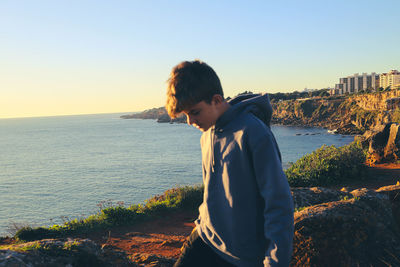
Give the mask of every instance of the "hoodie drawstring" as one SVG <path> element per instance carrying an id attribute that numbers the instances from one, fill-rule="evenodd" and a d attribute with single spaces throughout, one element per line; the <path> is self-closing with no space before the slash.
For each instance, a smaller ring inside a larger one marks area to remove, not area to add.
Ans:
<path id="1" fill-rule="evenodd" d="M 212 126 L 211 131 L 211 159 L 212 173 L 214 173 L 215 162 L 214 155 L 214 149 L 215 133 L 215 126 Z"/>

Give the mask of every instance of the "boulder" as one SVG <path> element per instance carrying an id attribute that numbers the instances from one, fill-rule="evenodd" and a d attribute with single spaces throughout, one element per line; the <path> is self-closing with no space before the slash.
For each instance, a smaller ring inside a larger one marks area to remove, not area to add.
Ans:
<path id="1" fill-rule="evenodd" d="M 397 161 L 400 157 L 400 140 L 399 123 L 389 123 L 385 125 L 382 131 L 377 132 L 374 134 L 368 133 L 369 137 L 369 146 L 367 158 L 367 162 L 371 165 L 377 163 L 392 162 Z"/>
<path id="2" fill-rule="evenodd" d="M 167 123 L 171 122 L 171 119 L 167 113 L 163 113 L 165 114 L 160 114 L 157 119 L 157 122 L 160 123 Z"/>
<path id="3" fill-rule="evenodd" d="M 130 259 L 141 266 L 156 267 L 172 267 L 174 264 L 176 260 L 174 259 L 161 256 L 152 254 L 142 253 L 137 253 L 130 256 Z"/>
<path id="4" fill-rule="evenodd" d="M 400 227 L 400 182 L 396 182 L 398 183 L 395 185 L 387 186 L 379 188 L 376 192 L 387 195 L 388 198 L 391 203 L 392 213 L 394 219 L 399 227 Z"/>
<path id="5" fill-rule="evenodd" d="M 293 256 L 291 266 L 400 266 L 400 236 L 399 227 L 393 215 L 393 206 L 388 191 L 382 190 L 378 192 L 365 189 L 351 191 L 354 198 L 329 202 L 312 206 L 295 213 L 295 227 Z"/>
<path id="6" fill-rule="evenodd" d="M 110 249 L 102 249 L 99 245 L 88 239 L 44 239 L 37 241 L 10 245 L 5 249 L 0 250 L 0 266 L 25 266 L 29 267 L 36 266 L 122 266 L 139 266 L 130 261 L 127 257 L 124 252 Z"/>
<path id="7" fill-rule="evenodd" d="M 294 203 L 294 207 L 297 211 L 297 209 L 315 205 L 328 202 L 337 201 L 346 198 L 352 198 L 352 195 L 349 193 L 321 187 L 300 187 L 291 189 Z"/>

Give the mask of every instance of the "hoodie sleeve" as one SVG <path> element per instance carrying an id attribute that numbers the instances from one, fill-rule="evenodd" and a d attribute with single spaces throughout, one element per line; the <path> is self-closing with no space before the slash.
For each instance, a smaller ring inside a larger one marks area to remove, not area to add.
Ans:
<path id="1" fill-rule="evenodd" d="M 293 201 L 287 179 L 283 171 L 280 157 L 280 153 L 274 137 L 269 127 L 263 127 L 266 131 L 257 131 L 251 140 L 251 151 L 254 170 L 259 191 L 265 203 L 264 214 L 264 233 L 267 246 L 264 263 L 265 266 L 289 266 L 292 252 L 293 232 Z"/>

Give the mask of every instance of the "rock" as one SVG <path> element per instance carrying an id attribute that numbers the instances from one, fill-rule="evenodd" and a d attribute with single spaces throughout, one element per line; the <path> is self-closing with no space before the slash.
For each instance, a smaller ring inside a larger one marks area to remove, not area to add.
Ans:
<path id="1" fill-rule="evenodd" d="M 0 250 L 0 266 L 80 266 L 138 266 L 130 261 L 129 261 L 124 252 L 115 250 L 108 248 L 102 249 L 95 243 L 88 239 L 44 239 L 42 240 L 18 244 L 9 245 L 6 250 Z"/>
<path id="2" fill-rule="evenodd" d="M 160 107 L 158 108 L 154 108 L 146 110 L 145 111 L 133 114 L 125 115 L 120 116 L 120 118 L 125 119 L 150 119 L 157 120 L 157 122 L 162 123 L 170 123 L 174 122 L 179 123 L 186 123 L 186 116 L 183 114 L 179 115 L 177 118 L 173 119 L 170 118 L 165 108 L 166 107 Z"/>
<path id="3" fill-rule="evenodd" d="M 377 163 L 390 162 L 397 161 L 400 157 L 400 139 L 399 124 L 395 123 L 389 123 L 385 125 L 382 131 L 380 131 L 372 135 L 368 133 L 370 136 L 369 142 L 369 146 L 367 158 L 367 162 L 371 165 Z"/>
<path id="4" fill-rule="evenodd" d="M 172 122 L 171 121 L 171 119 L 167 113 L 163 114 L 160 114 L 157 119 L 157 122 L 162 123 Z"/>
<path id="5" fill-rule="evenodd" d="M 370 190 L 366 188 L 359 188 L 361 189 L 356 189 L 350 192 L 351 195 L 356 198 L 361 198 L 359 197 L 368 198 L 373 198 L 378 196 L 378 195 L 374 190 Z"/>
<path id="6" fill-rule="evenodd" d="M 396 185 L 381 187 L 375 191 L 384 194 L 386 194 L 389 199 L 391 203 L 392 213 L 394 219 L 399 227 L 400 229 L 400 185 L 399 181 Z"/>
<path id="7" fill-rule="evenodd" d="M 25 254 L 10 250 L 0 250 L 0 267 L 6 266 L 13 267 L 28 267 L 33 266 L 28 262 L 29 263 L 24 262 L 24 260 L 26 256 Z"/>
<path id="8" fill-rule="evenodd" d="M 356 198 L 330 202 L 313 206 L 295 213 L 294 251 L 291 266 L 400 266 L 400 240 L 399 229 L 392 215 L 391 205 L 387 197 L 375 197 L 383 195 L 365 190 L 361 190 L 353 193 L 359 196 Z"/>
<path id="9" fill-rule="evenodd" d="M 400 145 L 400 137 L 399 128 L 400 124 L 394 123 L 390 125 L 390 131 L 388 139 L 385 147 L 383 153 L 384 151 L 383 157 L 388 161 L 397 161 L 400 155 L 399 147 Z"/>
<path id="10" fill-rule="evenodd" d="M 138 253 L 131 255 L 130 258 L 134 263 L 139 264 L 139 266 L 164 267 L 168 267 L 173 266 L 176 260 L 174 259 L 161 256 L 152 254 L 142 253 Z"/>
<path id="11" fill-rule="evenodd" d="M 161 246 L 166 247 L 170 247 L 181 248 L 184 242 L 176 240 L 166 240 L 161 243 Z"/>
<path id="12" fill-rule="evenodd" d="M 310 187 L 312 188 L 304 187 L 300 187 L 296 188 L 291 189 L 294 202 L 294 208 L 297 209 L 301 208 L 315 205 L 328 202 L 340 200 L 344 198 L 352 198 L 352 195 L 349 193 L 321 187 Z"/>

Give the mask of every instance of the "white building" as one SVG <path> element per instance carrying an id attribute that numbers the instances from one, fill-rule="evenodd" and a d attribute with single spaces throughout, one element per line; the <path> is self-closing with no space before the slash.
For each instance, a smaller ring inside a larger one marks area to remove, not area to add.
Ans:
<path id="1" fill-rule="evenodd" d="M 351 76 L 344 77 L 339 79 L 339 83 L 335 85 L 335 89 L 331 90 L 331 94 L 339 94 L 352 93 L 356 93 L 360 91 L 372 88 L 374 90 L 375 90 L 380 87 L 379 86 L 380 78 L 379 80 L 379 75 L 374 72 L 370 73 L 372 74 L 362 73 L 364 74 L 360 75 L 357 73 Z"/>
<path id="2" fill-rule="evenodd" d="M 392 89 L 396 89 L 400 87 L 400 72 L 396 70 L 391 70 L 391 71 L 387 73 L 383 73 L 379 76 L 380 80 L 380 87 L 385 88 L 389 87 Z"/>

